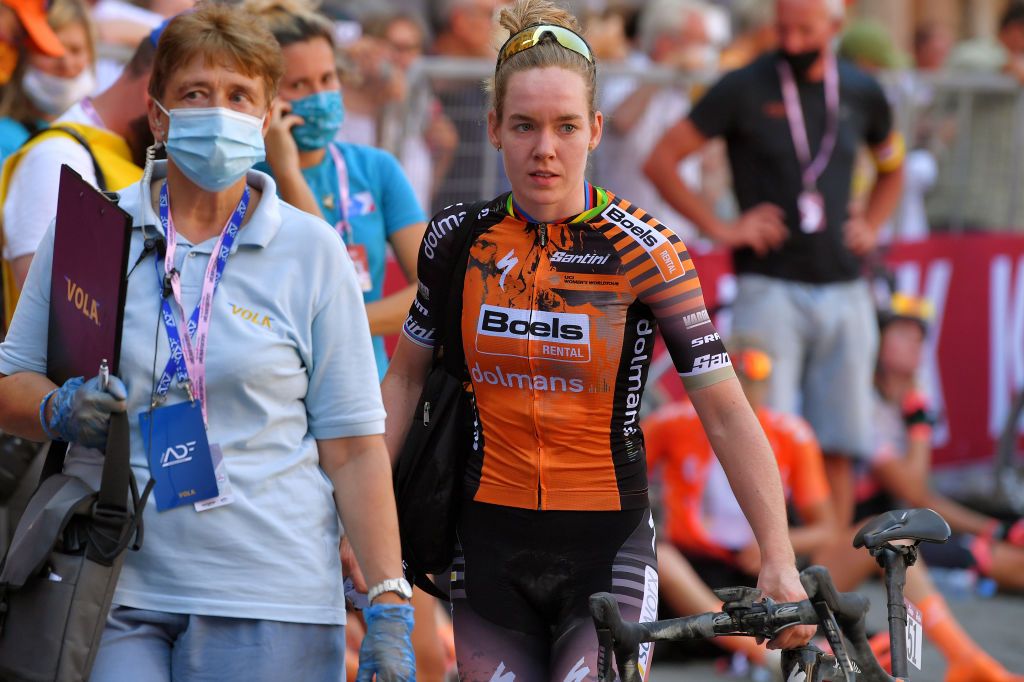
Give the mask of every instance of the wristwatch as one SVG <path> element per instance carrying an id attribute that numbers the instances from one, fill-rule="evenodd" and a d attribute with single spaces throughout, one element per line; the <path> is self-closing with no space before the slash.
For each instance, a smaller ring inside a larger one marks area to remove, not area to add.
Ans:
<path id="1" fill-rule="evenodd" d="M 387 592 L 393 592 L 407 600 L 412 598 L 413 594 L 412 588 L 408 581 L 404 578 L 394 578 L 384 580 L 368 589 L 367 598 L 371 605 L 377 597 Z"/>

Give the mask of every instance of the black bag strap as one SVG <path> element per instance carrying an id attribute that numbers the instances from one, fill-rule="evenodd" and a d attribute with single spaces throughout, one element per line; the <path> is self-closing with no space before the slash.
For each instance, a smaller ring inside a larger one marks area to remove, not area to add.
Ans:
<path id="1" fill-rule="evenodd" d="M 152 478 L 140 496 L 130 465 L 130 431 L 126 413 L 116 413 L 111 415 L 100 486 L 91 514 L 94 524 L 90 537 L 89 559 L 109 566 L 123 550 L 135 539 L 135 550 L 141 547 L 143 532 L 142 514 L 154 483 Z M 69 444 L 62 441 L 51 441 L 36 491 L 49 477 L 62 472 Z"/>
<path id="2" fill-rule="evenodd" d="M 434 363 L 443 362 L 445 369 L 453 376 L 467 382 L 469 377 L 465 361 L 461 325 L 464 286 L 470 251 L 472 246 L 478 225 L 478 214 L 489 202 L 480 202 L 467 207 L 466 217 L 454 235 L 456 248 L 449 280 L 449 288 L 443 298 L 445 304 L 434 312 L 438 338 L 434 348 Z"/>
<path id="3" fill-rule="evenodd" d="M 105 176 L 91 147 L 88 141 L 75 129 L 57 124 L 49 127 L 40 129 L 31 135 L 26 142 L 30 141 L 42 135 L 52 132 L 59 132 L 69 135 L 85 149 L 91 158 L 95 175 L 97 188 L 102 191 L 107 191 L 107 185 Z"/>
<path id="4" fill-rule="evenodd" d="M 416 572 L 413 576 L 413 585 L 429 595 L 446 602 L 451 602 L 450 595 L 441 590 L 428 575 L 424 573 Z"/>
<path id="5" fill-rule="evenodd" d="M 39 479 L 39 485 L 48 478 L 53 475 L 61 473 L 68 448 L 68 443 L 61 441 L 51 441 L 49 447 Z"/>
<path id="6" fill-rule="evenodd" d="M 143 499 L 141 503 L 133 493 L 133 509 L 128 509 L 129 494 L 135 492 L 131 483 L 133 476 L 130 466 L 130 433 L 127 413 L 113 413 L 110 419 L 100 488 L 92 512 L 95 531 L 90 534 L 89 556 L 90 560 L 110 565 L 130 542 L 131 536 L 141 523 Z"/>

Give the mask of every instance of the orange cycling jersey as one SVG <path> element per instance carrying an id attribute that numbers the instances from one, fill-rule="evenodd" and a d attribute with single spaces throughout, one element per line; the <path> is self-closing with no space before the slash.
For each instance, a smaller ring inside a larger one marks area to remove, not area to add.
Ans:
<path id="1" fill-rule="evenodd" d="M 432 348 L 436 331 L 431 313 L 431 291 L 446 291 L 451 272 L 456 230 L 473 230 L 463 294 L 461 329 L 477 415 L 474 449 L 465 474 L 468 492 L 475 501 L 521 508 L 553 510 L 612 510 L 641 508 L 648 504 L 644 441 L 637 420 L 657 325 L 686 387 L 692 391 L 734 375 L 728 356 L 705 308 L 697 273 L 682 241 L 670 230 L 630 203 L 596 188 L 596 207 L 572 219 L 551 225 L 531 223 L 517 217 L 509 194 L 474 209 L 472 216 L 462 204 L 445 209 L 432 219 L 420 249 L 418 293 L 403 330 L 409 340 Z"/>
<path id="2" fill-rule="evenodd" d="M 691 402 L 684 401 L 663 407 L 644 422 L 643 426 L 647 439 L 647 460 L 652 470 L 660 468 L 664 485 L 665 529 L 670 541 L 685 552 L 714 558 L 729 559 L 734 548 L 727 547 L 709 531 L 706 506 L 707 484 L 715 456 Z M 821 451 L 810 427 L 802 418 L 761 408 L 756 413 L 777 461 L 786 498 L 799 512 L 829 500 L 829 492 Z"/>

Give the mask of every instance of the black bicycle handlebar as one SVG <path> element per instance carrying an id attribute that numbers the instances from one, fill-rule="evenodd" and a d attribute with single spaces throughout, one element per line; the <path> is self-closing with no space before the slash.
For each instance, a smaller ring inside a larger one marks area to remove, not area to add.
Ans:
<path id="1" fill-rule="evenodd" d="M 833 651 L 835 671 L 851 682 L 858 678 L 867 682 L 899 682 L 882 669 L 868 643 L 863 621 L 870 605 L 864 596 L 856 593 L 841 593 L 836 590 L 826 569 L 814 565 L 801 573 L 801 580 L 809 598 L 799 602 L 777 603 L 751 588 L 729 588 L 715 592 L 725 603 L 722 611 L 647 623 L 623 622 L 615 597 L 607 593 L 597 593 L 590 597 L 590 608 L 597 630 L 600 649 L 598 661 L 598 682 L 613 682 L 612 654 L 616 660 L 620 682 L 642 682 L 637 660 L 641 643 L 671 640 L 705 639 L 717 636 L 739 635 L 756 637 L 760 640 L 773 639 L 783 630 L 800 624 L 822 625 Z M 847 654 L 843 634 L 853 650 L 852 658 Z"/>

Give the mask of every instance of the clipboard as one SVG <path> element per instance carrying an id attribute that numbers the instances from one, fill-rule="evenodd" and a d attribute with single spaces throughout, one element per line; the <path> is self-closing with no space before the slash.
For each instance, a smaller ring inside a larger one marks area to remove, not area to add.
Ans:
<path id="1" fill-rule="evenodd" d="M 101 361 L 106 359 L 113 375 L 118 371 L 127 283 L 126 275 L 131 235 L 131 216 L 106 195 L 87 182 L 69 166 L 61 165 L 51 279 L 47 358 L 47 377 L 59 386 L 72 377 L 83 376 L 87 379 L 96 375 Z"/>

